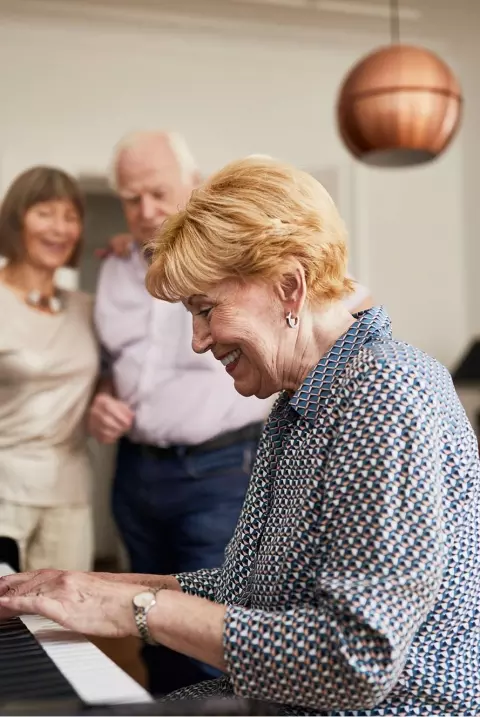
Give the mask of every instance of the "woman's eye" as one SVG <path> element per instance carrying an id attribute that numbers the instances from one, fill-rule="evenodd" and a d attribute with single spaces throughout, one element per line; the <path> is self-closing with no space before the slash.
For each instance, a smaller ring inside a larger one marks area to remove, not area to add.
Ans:
<path id="1" fill-rule="evenodd" d="M 208 308 L 198 312 L 198 315 L 206 317 L 208 317 L 210 313 L 212 310 L 212 308 Z"/>

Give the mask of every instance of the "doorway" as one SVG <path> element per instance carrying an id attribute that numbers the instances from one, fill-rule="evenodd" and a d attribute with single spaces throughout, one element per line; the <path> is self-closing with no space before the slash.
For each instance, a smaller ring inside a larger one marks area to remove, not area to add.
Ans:
<path id="1" fill-rule="evenodd" d="M 118 233 L 123 233 L 127 230 L 120 201 L 109 189 L 106 180 L 102 182 L 81 178 L 80 182 L 85 195 L 86 207 L 86 214 L 84 238 L 84 248 L 78 274 L 78 288 L 94 296 L 96 289 L 102 262 L 96 255 L 96 250 L 106 248 L 111 237 Z M 88 447 L 94 471 L 93 488 L 93 498 L 95 541 L 96 550 L 95 555 L 97 566 L 115 569 L 125 561 L 111 512 L 111 490 L 116 454 L 116 446 L 103 446 L 93 439 L 88 439 Z"/>

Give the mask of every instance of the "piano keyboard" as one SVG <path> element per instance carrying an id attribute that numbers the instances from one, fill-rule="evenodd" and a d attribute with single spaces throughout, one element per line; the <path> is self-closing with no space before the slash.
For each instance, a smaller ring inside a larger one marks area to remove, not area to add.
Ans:
<path id="1" fill-rule="evenodd" d="M 71 686 L 60 671 L 55 669 L 50 659 L 32 634 L 19 618 L 14 618 L 0 623 L 0 703 L 15 701 L 21 694 L 22 700 L 74 699 L 76 695 Z"/>
<path id="2" fill-rule="evenodd" d="M 71 632 L 51 621 L 38 616 L 29 615 L 5 622 L 0 630 L 0 656 L 5 660 L 0 662 L 0 681 L 3 688 L 4 676 L 9 663 L 13 665 L 14 661 L 18 676 L 23 678 L 26 686 L 32 675 L 25 660 L 28 656 L 28 664 L 38 663 L 38 672 L 51 667 L 46 654 L 60 673 L 50 670 L 48 682 L 53 685 L 53 691 L 58 688 L 58 698 L 69 697 L 68 686 L 73 689 L 73 696 L 77 695 L 83 703 L 89 705 L 130 704 L 152 702 L 150 694 L 83 636 Z M 0 577 L 13 572 L 8 565 L 0 562 Z M 27 699 L 26 691 L 17 698 Z M 33 636 L 34 640 L 29 640 L 29 635 Z M 15 662 L 16 653 L 20 656 Z M 44 649 L 38 652 L 39 646 Z"/>

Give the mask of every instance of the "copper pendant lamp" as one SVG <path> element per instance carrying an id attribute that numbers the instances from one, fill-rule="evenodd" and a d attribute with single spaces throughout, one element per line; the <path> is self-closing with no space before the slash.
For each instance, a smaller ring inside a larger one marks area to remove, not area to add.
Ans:
<path id="1" fill-rule="evenodd" d="M 461 89 L 451 70 L 437 55 L 423 48 L 400 44 L 398 0 L 391 0 L 391 27 L 392 45 L 381 48 L 366 56 L 349 72 L 340 90 L 337 106 L 337 118 L 340 135 L 347 148 L 356 158 L 369 165 L 385 167 L 401 167 L 417 165 L 433 160 L 443 152 L 452 140 L 460 124 L 462 105 Z"/>

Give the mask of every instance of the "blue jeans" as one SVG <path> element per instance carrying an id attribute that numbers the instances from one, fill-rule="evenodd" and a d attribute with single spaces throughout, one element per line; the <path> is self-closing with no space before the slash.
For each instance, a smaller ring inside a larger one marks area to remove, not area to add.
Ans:
<path id="1" fill-rule="evenodd" d="M 128 552 L 132 571 L 162 575 L 222 566 L 224 550 L 234 531 L 243 503 L 257 446 L 254 441 L 239 443 L 214 451 L 188 454 L 180 447 L 170 455 L 160 457 L 123 438 L 119 447 L 113 493 L 113 512 L 119 530 Z M 150 692 L 155 695 L 163 695 L 180 688 L 219 675 L 213 669 L 161 646 L 156 647 L 144 646 L 143 653 L 148 672 Z"/>

